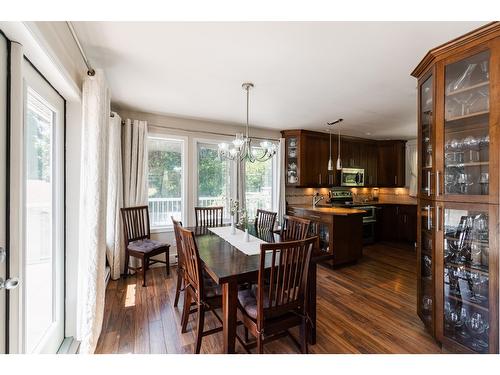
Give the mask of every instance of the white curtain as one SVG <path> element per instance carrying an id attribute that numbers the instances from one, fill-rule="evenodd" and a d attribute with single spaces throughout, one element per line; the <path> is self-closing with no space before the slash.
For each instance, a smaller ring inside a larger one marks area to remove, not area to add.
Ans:
<path id="1" fill-rule="evenodd" d="M 123 206 L 123 186 L 122 159 L 121 118 L 117 113 L 113 113 L 114 117 L 109 118 L 108 167 L 108 185 L 106 238 L 107 246 L 106 256 L 111 269 L 111 278 L 115 280 L 119 279 L 124 267 L 125 250 L 124 248 L 123 229 L 120 210 Z"/>
<path id="2" fill-rule="evenodd" d="M 407 174 L 406 179 L 409 189 L 409 195 L 416 198 L 418 191 L 418 160 L 417 162 L 418 154 L 418 149 L 416 140 L 409 140 L 406 145 L 406 150 Z"/>
<path id="3" fill-rule="evenodd" d="M 285 173 L 286 169 L 285 162 L 285 138 L 280 138 L 279 141 L 278 152 L 276 156 L 278 158 L 276 172 L 277 170 L 276 189 L 276 198 L 277 206 L 276 208 L 278 213 L 277 217 L 280 224 L 282 225 L 283 217 L 286 213 L 286 204 L 285 177 L 286 179 Z"/>
<path id="4" fill-rule="evenodd" d="M 83 85 L 82 116 L 82 130 L 80 204 L 78 295 L 77 337 L 80 342 L 80 353 L 94 353 L 102 326 L 105 296 L 106 223 L 108 178 L 108 137 L 110 105 L 108 88 L 102 71 L 97 70 L 95 76 L 85 78 Z"/>
<path id="5" fill-rule="evenodd" d="M 127 119 L 122 127 L 122 153 L 123 175 L 123 207 L 127 207 L 147 205 L 148 203 L 148 130 L 146 121 L 142 121 Z M 139 261 L 132 256 L 129 261 L 130 267 L 139 267 Z M 130 273 L 134 272 L 129 270 Z"/>
<path id="6" fill-rule="evenodd" d="M 148 201 L 148 177 L 147 173 L 148 167 L 148 135 L 147 122 L 127 119 L 122 129 L 123 178 L 124 198 L 124 207 L 143 205 L 147 205 Z"/>

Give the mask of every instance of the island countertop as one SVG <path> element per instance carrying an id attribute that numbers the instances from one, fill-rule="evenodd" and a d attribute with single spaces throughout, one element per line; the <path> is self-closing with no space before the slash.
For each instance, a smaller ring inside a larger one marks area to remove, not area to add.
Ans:
<path id="1" fill-rule="evenodd" d="M 318 206 L 314 207 L 311 205 L 303 204 L 305 205 L 288 205 L 289 209 L 303 210 L 313 212 L 324 214 L 327 214 L 335 216 L 339 216 L 360 215 L 366 212 L 359 209 L 352 208 L 334 207 L 327 207 L 323 206 L 323 207 Z"/>

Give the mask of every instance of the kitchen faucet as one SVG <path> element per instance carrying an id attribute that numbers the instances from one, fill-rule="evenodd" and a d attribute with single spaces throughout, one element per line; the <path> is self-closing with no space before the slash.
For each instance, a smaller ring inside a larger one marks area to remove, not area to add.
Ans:
<path id="1" fill-rule="evenodd" d="M 319 195 L 319 193 L 317 193 L 313 196 L 312 200 L 313 198 L 313 207 L 317 207 L 316 206 L 320 201 L 324 199 L 324 196 L 323 195 Z"/>

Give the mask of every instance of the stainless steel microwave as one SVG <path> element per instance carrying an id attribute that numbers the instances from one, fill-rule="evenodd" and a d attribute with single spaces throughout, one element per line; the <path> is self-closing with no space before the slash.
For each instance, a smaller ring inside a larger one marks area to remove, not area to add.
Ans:
<path id="1" fill-rule="evenodd" d="M 364 169 L 350 168 L 342 168 L 341 173 L 341 186 L 364 186 Z"/>

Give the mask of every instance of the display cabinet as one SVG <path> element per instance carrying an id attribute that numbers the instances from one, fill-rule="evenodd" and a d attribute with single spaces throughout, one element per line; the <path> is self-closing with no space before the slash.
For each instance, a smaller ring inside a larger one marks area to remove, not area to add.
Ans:
<path id="1" fill-rule="evenodd" d="M 500 110 L 500 22 L 494 22 L 430 51 L 411 74 L 418 79 L 418 198 L 419 202 L 417 251 L 418 257 L 417 283 L 418 287 L 417 311 L 424 324 L 447 351 L 469 353 L 499 353 L 499 276 L 498 247 L 499 233 L 498 212 L 499 208 Z"/>

